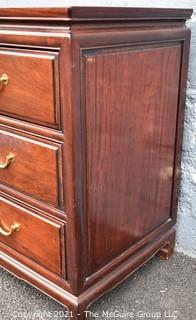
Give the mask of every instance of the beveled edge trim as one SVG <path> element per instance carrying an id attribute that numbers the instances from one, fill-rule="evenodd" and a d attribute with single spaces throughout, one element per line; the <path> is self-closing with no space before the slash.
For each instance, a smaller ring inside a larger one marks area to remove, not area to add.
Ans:
<path id="1" fill-rule="evenodd" d="M 108 20 L 112 19 L 127 20 L 157 20 L 161 19 L 168 20 L 175 20 L 182 19 L 180 20 L 188 19 L 191 15 L 193 11 L 191 8 L 156 8 L 148 7 L 150 8 L 140 7 L 80 7 L 74 6 L 70 8 L 71 18 L 81 20 Z"/>
<path id="2" fill-rule="evenodd" d="M 23 133 L 29 133 L 33 136 L 38 137 L 45 138 L 53 142 L 58 142 L 63 143 L 64 141 L 64 136 L 63 132 L 49 127 L 45 127 L 40 125 L 31 123 L 23 120 L 1 114 L 0 117 L 0 128 L 4 128 L 9 130 L 9 128 L 13 129 L 20 134 Z"/>
<path id="3" fill-rule="evenodd" d="M 23 194 L 9 187 L 0 184 L 0 196 L 2 196 L 7 199 L 17 204 L 30 210 L 36 211 L 36 212 L 47 215 L 47 216 L 52 217 L 59 219 L 60 219 L 65 222 L 67 222 L 67 216 L 66 212 L 52 207 L 40 201 L 35 200 L 30 197 Z"/>
<path id="4" fill-rule="evenodd" d="M 41 18 L 41 20 L 47 19 L 52 19 L 69 18 L 69 12 L 70 8 L 66 7 L 33 7 L 25 7 L 11 7 L 9 8 L 0 8 L 0 19 L 3 18 L 13 19 L 14 18 L 18 18 L 32 20 L 37 18 Z"/>
<path id="5" fill-rule="evenodd" d="M 74 6 L 72 7 L 59 7 L 25 8 L 24 7 L 2 8 L 0 10 L 0 20 L 24 20 L 31 21 L 35 20 L 48 21 L 62 21 L 66 22 L 73 21 L 99 21 L 122 20 L 184 20 L 189 19 L 193 12 L 192 8 L 154 8 L 132 7 L 102 7 Z"/>

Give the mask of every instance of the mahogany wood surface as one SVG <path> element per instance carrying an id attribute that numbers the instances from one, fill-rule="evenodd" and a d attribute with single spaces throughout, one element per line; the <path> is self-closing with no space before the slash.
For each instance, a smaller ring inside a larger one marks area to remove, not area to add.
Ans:
<path id="1" fill-rule="evenodd" d="M 84 54 L 85 69 L 84 73 L 86 108 L 86 137 L 87 204 L 88 210 L 87 214 L 88 220 L 88 257 L 90 274 L 124 251 L 133 244 L 170 218 L 170 208 L 173 174 L 174 151 L 176 131 L 176 125 L 181 49 L 180 44 L 169 47 L 146 47 L 132 49 L 104 50 L 100 53 L 95 50 Z M 108 96 L 108 87 L 110 92 Z"/>
<path id="2" fill-rule="evenodd" d="M 55 273 L 60 275 L 62 274 L 61 257 L 61 229 L 63 226 L 55 221 L 51 221 L 30 212 L 30 211 L 22 209 L 18 206 L 13 204 L 6 200 L 1 197 L 0 206 L 0 226 L 7 230 L 13 223 L 18 223 L 21 229 L 10 237 L 5 237 L 0 235 L 0 241 L 27 257 L 49 270 Z"/>
<path id="3" fill-rule="evenodd" d="M 1 63 L 0 68 L 0 74 L 6 73 L 9 78 L 8 85 L 0 88 L 0 112 L 8 115 L 10 114 L 14 117 L 37 123 L 46 123 L 50 126 L 55 126 L 59 120 L 60 111 L 59 110 L 59 93 L 58 70 L 58 57 L 57 53 L 42 52 L 29 50 L 0 50 L 0 59 Z M 56 76 L 54 79 L 55 73 L 56 71 Z"/>
<path id="4" fill-rule="evenodd" d="M 14 154 L 15 158 L 7 168 L 1 169 L 0 176 L 0 183 L 10 187 L 20 192 L 41 200 L 47 203 L 57 207 L 62 205 L 62 184 L 61 145 L 49 143 L 45 140 L 39 139 L 34 139 L 29 136 L 16 134 L 11 132 L 0 130 L 0 162 L 4 162 L 7 155 L 11 152 Z"/>
<path id="5" fill-rule="evenodd" d="M 117 285 L 156 254 L 163 259 L 168 259 L 173 253 L 175 242 L 175 228 L 177 210 L 186 87 L 190 37 L 190 31 L 184 23 L 192 13 L 190 9 L 119 8 L 74 7 L 70 8 L 24 8 L 0 9 L 0 76 L 5 72 L 9 77 L 9 84 L 0 88 L 0 164 L 4 163 L 9 152 L 14 152 L 15 158 L 8 167 L 0 170 L 0 223 L 9 226 L 16 222 L 21 224 L 21 230 L 8 237 L 0 236 L 0 265 L 63 304 L 71 311 L 74 319 L 85 319 L 84 310 L 96 299 Z"/>
<path id="6" fill-rule="evenodd" d="M 75 117 L 74 118 L 74 132 L 73 136 L 74 140 L 74 152 L 76 165 L 74 173 L 77 178 L 75 186 L 76 205 L 78 232 L 80 232 L 79 239 L 82 239 L 83 243 L 78 239 L 78 244 L 82 253 L 78 267 L 78 269 L 82 262 L 83 267 L 82 279 L 88 283 L 89 279 L 97 279 L 97 275 L 101 276 L 102 271 L 111 270 L 112 261 L 104 261 L 104 250 L 102 250 L 102 255 L 98 264 L 103 267 L 99 271 L 96 271 L 95 276 L 91 275 L 91 270 L 96 270 L 96 265 L 97 261 L 94 260 L 95 265 L 91 264 L 89 254 L 89 243 L 95 239 L 97 230 L 94 221 L 90 221 L 89 218 L 93 211 L 89 212 L 88 193 L 89 193 L 88 186 L 88 167 L 90 162 L 88 162 L 88 140 L 90 136 L 87 131 L 88 127 L 88 117 L 97 100 L 93 102 L 93 105 L 86 107 L 88 100 L 86 96 L 86 89 L 87 85 L 86 76 L 86 71 L 85 56 L 89 53 L 91 53 L 91 49 L 94 50 L 91 58 L 105 51 L 112 52 L 112 56 L 115 56 L 116 51 L 126 52 L 138 46 L 138 50 L 144 51 L 144 49 L 152 46 L 154 48 L 153 55 L 157 50 L 157 48 L 166 46 L 171 47 L 171 52 L 173 52 L 172 47 L 178 47 L 176 56 L 183 69 L 187 67 L 187 55 L 183 54 L 187 51 L 190 33 L 188 29 L 183 27 L 175 27 L 170 29 L 166 26 L 165 28 L 147 30 L 149 29 L 123 30 L 120 31 L 115 29 L 110 32 L 104 33 L 96 30 L 96 31 L 90 33 L 85 30 L 80 31 L 76 30 L 73 36 L 73 60 L 76 61 L 74 72 L 73 84 L 74 88 L 73 103 Z M 175 148 L 180 148 L 176 143 L 176 139 L 182 134 L 181 130 L 178 130 L 175 137 L 173 137 L 174 151 L 169 153 L 171 157 L 169 161 L 173 158 L 173 162 L 174 168 L 172 182 L 170 176 L 170 186 L 166 182 L 167 189 L 165 190 L 167 195 L 167 190 L 171 189 L 171 203 L 176 203 L 177 193 L 172 193 L 172 191 L 175 186 L 178 179 L 180 169 L 179 162 L 176 166 L 176 155 L 180 153 L 178 149 L 178 153 L 176 153 Z M 177 87 L 175 88 L 176 96 L 175 97 L 168 93 L 175 103 L 178 101 L 176 121 L 178 122 L 173 127 L 173 123 L 171 129 L 173 133 L 180 120 L 178 117 L 183 112 L 182 110 L 184 103 L 179 103 L 179 94 L 181 98 L 184 91 L 179 91 Z M 171 211 L 162 211 L 163 219 L 168 216 L 168 219 L 164 224 L 162 220 L 162 228 L 170 222 L 174 225 L 176 218 L 176 207 L 171 207 Z M 138 87 L 136 93 L 130 89 L 135 85 L 132 81 L 129 85 L 130 92 L 129 96 L 131 96 L 134 102 L 134 95 L 140 90 Z M 135 178 L 143 183 L 144 179 L 140 177 L 140 171 L 134 172 Z M 101 107 L 102 101 L 100 101 L 100 104 L 95 113 L 92 121 L 99 120 L 96 116 Z M 110 220 L 110 224 L 112 227 L 113 220 L 112 211 L 110 211 L 109 218 L 105 222 Z M 108 85 L 109 80 L 107 83 L 108 87 L 106 104 L 110 99 L 109 91 L 111 84 Z M 111 123 L 110 119 L 112 114 L 114 120 L 114 113 L 110 112 L 110 118 L 108 114 L 107 123 Z M 133 152 L 131 149 L 130 155 L 127 149 L 127 154 L 129 157 L 131 162 Z M 90 200 L 92 202 L 98 194 L 94 192 Z M 102 237 L 105 233 L 101 231 L 99 241 L 102 245 Z M 96 217 L 102 217 L 104 220 L 104 216 L 100 210 Z M 140 71 L 140 82 L 143 82 L 143 73 Z M 124 97 L 119 93 L 118 101 L 122 101 Z M 138 137 L 142 133 L 142 129 L 145 125 L 141 125 L 141 133 L 138 129 Z M 102 203 L 102 209 L 105 210 L 107 203 Z M 91 150 L 94 150 L 95 142 L 91 143 Z M 81 275 L 78 281 L 79 285 L 82 286 Z M 117 169 L 115 175 L 115 179 L 119 179 Z M 125 218 L 132 214 L 127 212 L 127 214 L 123 213 Z M 156 106 L 156 100 L 152 100 L 151 104 Z M 89 230 L 94 228 L 95 225 L 94 234 L 93 232 L 89 234 Z M 107 177 L 104 176 L 103 184 L 107 182 Z M 78 86 L 81 80 L 81 76 L 83 81 L 81 87 Z M 104 193 L 103 194 L 100 189 L 99 196 L 103 197 Z M 115 159 L 111 159 L 110 167 L 115 160 Z M 103 149 L 100 148 L 99 157 L 102 153 Z M 180 86 L 182 79 L 179 79 L 178 85 Z M 106 132 L 104 139 L 109 138 Z M 115 197 L 113 197 L 111 201 L 115 203 Z M 88 83 L 93 83 L 93 77 Z M 166 196 L 166 201 L 169 201 L 169 196 Z M 115 252 L 112 258 L 115 262 Z M 182 49 L 182 54 L 181 59 L 179 56 Z M 115 76 L 112 81 L 117 81 Z M 116 233 L 113 233 L 113 237 L 116 237 Z M 98 96 L 96 91 L 95 100 Z M 99 130 L 98 126 L 93 129 Z M 134 251 L 128 250 L 129 254 Z M 97 190 L 99 190 L 99 186 L 97 183 Z M 102 82 L 102 88 L 104 87 L 103 80 Z M 142 119 L 145 119 L 145 112 Z M 107 229 L 106 224 L 104 226 L 105 230 Z M 182 43 L 182 48 L 180 51 L 180 46 Z M 178 66 L 177 68 L 177 73 L 179 74 Z M 78 104 L 80 104 L 81 108 L 78 108 Z M 104 126 L 99 126 L 103 130 Z M 102 161 L 101 168 L 104 166 Z M 104 262 L 107 263 L 103 268 Z M 153 74 L 153 68 L 150 73 Z M 137 99 L 134 104 L 137 105 Z M 140 162 L 143 161 L 140 156 Z M 115 104 L 114 98 L 112 103 Z M 97 79 L 97 75 L 96 73 L 95 79 Z M 157 96 L 159 98 L 159 90 Z M 111 140 L 115 143 L 115 139 Z M 120 168 L 121 172 L 124 168 Z M 140 224 L 142 224 L 142 220 L 140 220 Z M 82 224 L 82 228 L 78 227 Z M 114 135 L 114 138 L 119 138 Z M 100 173 L 100 170 L 95 173 Z M 144 224 L 147 224 L 146 219 Z M 185 62 L 181 64 L 182 60 Z M 180 108 L 181 113 L 178 112 Z M 145 242 L 147 244 L 147 237 Z M 145 171 L 148 172 L 149 168 Z M 129 73 L 129 79 L 131 76 Z M 185 88 L 185 82 L 183 86 Z M 138 106 L 140 101 L 138 100 Z M 121 131 L 122 131 L 122 127 L 120 127 Z M 121 258 L 123 259 L 121 252 Z M 153 232 L 150 233 L 152 236 Z M 106 64 L 104 66 L 106 69 Z M 173 71 L 175 71 L 175 66 Z M 166 154 L 166 152 L 161 151 Z M 118 170 L 120 166 L 118 165 Z M 120 220 L 120 215 L 118 219 Z M 91 240 L 91 235 L 93 235 Z"/>
<path id="7" fill-rule="evenodd" d="M 6 18 L 11 19 L 17 18 L 21 19 L 42 20 L 69 20 L 73 21 L 77 20 L 83 20 L 88 21 L 92 19 L 97 20 L 101 19 L 102 20 L 117 19 L 121 20 L 126 19 L 126 20 L 139 19 L 167 19 L 188 19 L 192 13 L 192 9 L 186 8 L 181 9 L 175 8 L 139 8 L 135 7 L 131 8 L 117 7 L 86 7 L 72 6 L 74 7 L 38 8 L 1 8 L 0 19 Z"/>

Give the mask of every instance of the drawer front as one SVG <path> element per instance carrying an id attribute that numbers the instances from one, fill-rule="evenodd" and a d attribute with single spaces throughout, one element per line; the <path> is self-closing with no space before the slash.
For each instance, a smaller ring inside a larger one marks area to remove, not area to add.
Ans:
<path id="1" fill-rule="evenodd" d="M 13 116 L 20 119 L 53 127 L 59 127 L 59 119 L 60 115 L 59 104 L 59 83 L 58 60 L 58 53 L 47 53 L 24 50 L 0 50 L 0 75 L 1 79 L 0 92 L 0 113 Z M 7 76 L 8 81 L 5 80 Z"/>
<path id="2" fill-rule="evenodd" d="M 8 201 L 1 197 L 0 198 L 0 241 L 16 251 L 50 271 L 58 275 L 62 275 L 62 253 L 61 243 L 64 243 L 64 224 L 53 220 L 49 220 L 35 214 Z"/>
<path id="3" fill-rule="evenodd" d="M 62 207 L 62 190 L 61 181 L 62 181 L 61 144 L 49 143 L 42 139 L 32 139 L 28 136 L 23 136 L 5 131 L 0 130 L 0 183 L 40 201 L 44 202 L 54 207 Z M 10 155 L 14 158 L 9 159 Z"/>

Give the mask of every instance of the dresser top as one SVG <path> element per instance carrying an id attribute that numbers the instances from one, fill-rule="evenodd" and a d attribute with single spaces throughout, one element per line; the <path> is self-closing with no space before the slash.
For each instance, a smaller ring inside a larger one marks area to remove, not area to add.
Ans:
<path id="1" fill-rule="evenodd" d="M 125 7 L 81 7 L 64 7 L 36 8 L 0 8 L 0 20 L 24 20 L 55 21 L 71 21 L 75 22 L 79 21 L 110 21 L 117 20 L 121 21 L 148 20 L 184 20 L 189 19 L 193 11 L 192 9 L 161 8 L 141 8 L 131 7 L 133 8 Z"/>

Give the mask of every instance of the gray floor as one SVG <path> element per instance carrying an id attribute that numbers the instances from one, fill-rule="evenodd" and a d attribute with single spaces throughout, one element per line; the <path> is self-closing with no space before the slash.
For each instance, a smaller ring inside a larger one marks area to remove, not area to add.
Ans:
<path id="1" fill-rule="evenodd" d="M 92 312 L 89 319 L 103 319 L 132 319 L 136 320 L 163 319 L 196 320 L 196 260 L 176 253 L 169 261 L 165 261 L 154 258 L 133 275 L 115 289 L 98 300 L 88 308 Z M 17 279 L 0 268 L 0 287 L 1 291 L 0 302 L 0 320 L 25 319 L 32 320 L 45 319 L 57 319 L 55 320 L 65 319 L 66 312 L 64 308 L 32 287 Z"/>

